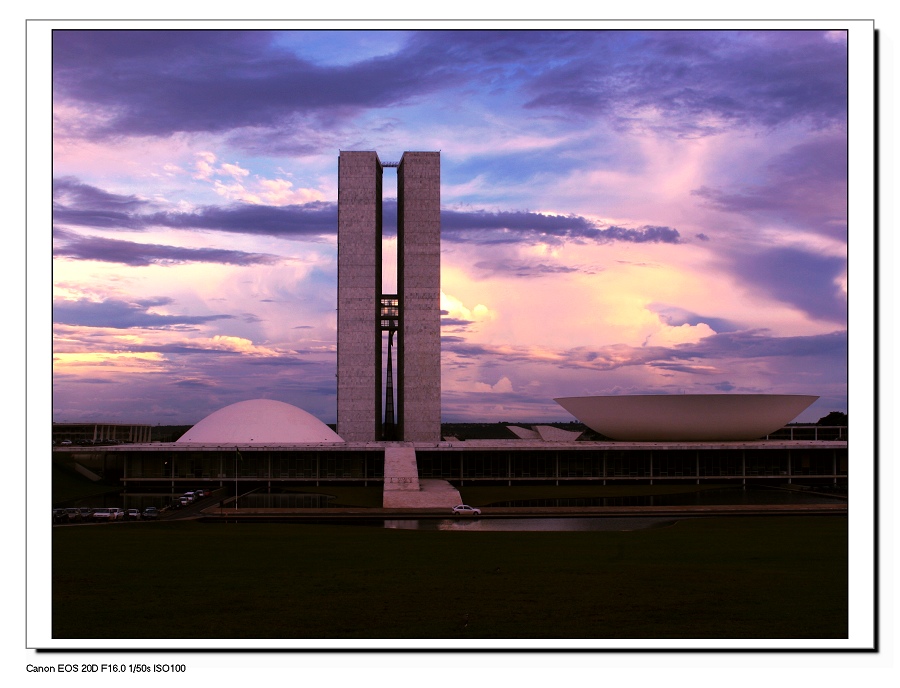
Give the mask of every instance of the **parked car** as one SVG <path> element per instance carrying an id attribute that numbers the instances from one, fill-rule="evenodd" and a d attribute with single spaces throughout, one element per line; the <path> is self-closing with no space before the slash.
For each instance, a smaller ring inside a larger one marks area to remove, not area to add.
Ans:
<path id="1" fill-rule="evenodd" d="M 194 501 L 195 499 L 195 492 L 191 491 L 189 491 L 184 493 L 183 497 L 187 498 L 188 502 L 190 503 Z"/>
<path id="2" fill-rule="evenodd" d="M 128 520 L 139 520 L 141 517 L 141 513 L 139 509 L 133 509 L 128 509 L 125 513 L 125 518 Z"/>
<path id="3" fill-rule="evenodd" d="M 65 509 L 58 508 L 53 510 L 53 523 L 63 523 L 68 522 L 68 516 Z"/>
<path id="4" fill-rule="evenodd" d="M 195 499 L 199 499 L 204 497 L 206 494 L 204 490 L 200 489 L 195 491 L 194 494 Z"/>
<path id="5" fill-rule="evenodd" d="M 76 508 L 66 508 L 65 510 L 68 522 L 79 522 L 82 520 L 82 516 L 80 510 Z"/>
<path id="6" fill-rule="evenodd" d="M 121 508 L 115 507 L 108 508 L 102 508 L 95 511 L 93 515 L 94 520 L 99 521 L 107 521 L 122 520 L 124 517 L 124 512 Z"/>
<path id="7" fill-rule="evenodd" d="M 157 508 L 152 506 L 144 509 L 142 516 L 144 520 L 157 519 L 159 516 L 159 512 Z"/>
<path id="8" fill-rule="evenodd" d="M 81 515 L 83 521 L 89 520 L 92 516 L 93 512 L 92 508 L 82 507 L 78 509 Z"/>
<path id="9" fill-rule="evenodd" d="M 452 513 L 455 515 L 481 515 L 481 510 L 477 508 L 467 505 L 463 504 L 452 507 Z"/>

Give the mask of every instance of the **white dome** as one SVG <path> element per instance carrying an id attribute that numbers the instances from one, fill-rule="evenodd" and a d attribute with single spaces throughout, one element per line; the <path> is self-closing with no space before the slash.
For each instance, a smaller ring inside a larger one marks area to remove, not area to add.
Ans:
<path id="1" fill-rule="evenodd" d="M 701 441 L 754 440 L 765 436 L 781 428 L 812 404 L 819 397 L 805 395 L 750 394 L 699 394 L 695 395 L 644 395 L 598 396 L 559 398 L 554 400 L 589 428 L 613 440 L 651 441 Z"/>
<path id="2" fill-rule="evenodd" d="M 257 399 L 235 403 L 214 412 L 199 422 L 175 442 L 178 443 L 227 444 L 287 444 L 310 443 L 338 443 L 344 441 L 322 421 L 296 406 L 275 400 Z"/>

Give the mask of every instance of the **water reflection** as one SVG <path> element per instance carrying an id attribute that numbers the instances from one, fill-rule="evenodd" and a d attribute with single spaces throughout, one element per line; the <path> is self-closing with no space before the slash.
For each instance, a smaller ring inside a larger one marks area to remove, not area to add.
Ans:
<path id="1" fill-rule="evenodd" d="M 641 496 L 554 498 L 515 500 L 492 503 L 484 506 L 497 507 L 595 507 L 626 506 L 743 505 L 820 504 L 847 500 L 820 494 L 812 494 L 793 490 L 737 486 L 726 488 L 709 489 L 680 493 Z"/>
<path id="2" fill-rule="evenodd" d="M 467 517 L 456 519 L 401 519 L 384 521 L 384 528 L 416 530 L 440 531 L 628 531 L 665 526 L 676 522 L 671 518 L 647 517 L 608 518 L 603 517 L 551 518 L 498 518 L 484 519 Z"/>

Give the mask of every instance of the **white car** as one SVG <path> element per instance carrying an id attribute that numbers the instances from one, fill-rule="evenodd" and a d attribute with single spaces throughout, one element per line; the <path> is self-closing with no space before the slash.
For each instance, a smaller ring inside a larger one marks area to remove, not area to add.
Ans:
<path id="1" fill-rule="evenodd" d="M 121 508 L 105 508 L 97 509 L 93 514 L 93 519 L 96 521 L 107 521 L 122 520 L 124 516 L 124 512 Z"/>
<path id="2" fill-rule="evenodd" d="M 458 505 L 452 508 L 452 513 L 455 515 L 481 515 L 481 510 L 468 505 L 462 505 Z"/>

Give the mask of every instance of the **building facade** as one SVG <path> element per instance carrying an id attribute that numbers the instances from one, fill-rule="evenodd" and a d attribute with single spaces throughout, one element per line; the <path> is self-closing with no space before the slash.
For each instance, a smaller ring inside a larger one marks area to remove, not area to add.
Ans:
<path id="1" fill-rule="evenodd" d="M 52 423 L 52 438 L 54 446 L 61 443 L 72 444 L 127 443 L 143 443 L 151 441 L 151 425 L 103 423 Z"/>
<path id="2" fill-rule="evenodd" d="M 443 479 L 458 486 L 468 484 L 699 484 L 703 483 L 776 485 L 797 483 L 807 485 L 846 485 L 848 477 L 848 454 L 847 441 L 815 440 L 761 440 L 748 442 L 694 443 L 643 443 L 578 441 L 552 442 L 521 440 L 483 440 L 414 444 L 417 479 Z M 153 445 L 54 448 L 54 460 L 77 463 L 110 480 L 121 480 L 132 487 L 143 485 L 157 487 L 187 485 L 198 487 L 227 485 L 237 479 L 247 487 L 328 483 L 368 484 L 384 482 L 385 443 L 343 443 L 292 445 L 199 445 L 162 443 Z"/>
<path id="3" fill-rule="evenodd" d="M 341 151 L 339 158 L 338 228 L 338 347 L 337 432 L 347 442 L 390 440 L 436 442 L 440 440 L 440 152 L 405 152 L 398 163 L 382 163 L 374 151 Z M 397 294 L 385 294 L 382 289 L 382 180 L 385 168 L 396 168 L 398 177 Z M 393 343 L 396 336 L 396 380 L 393 374 Z M 383 341 L 387 333 L 386 367 Z"/>

